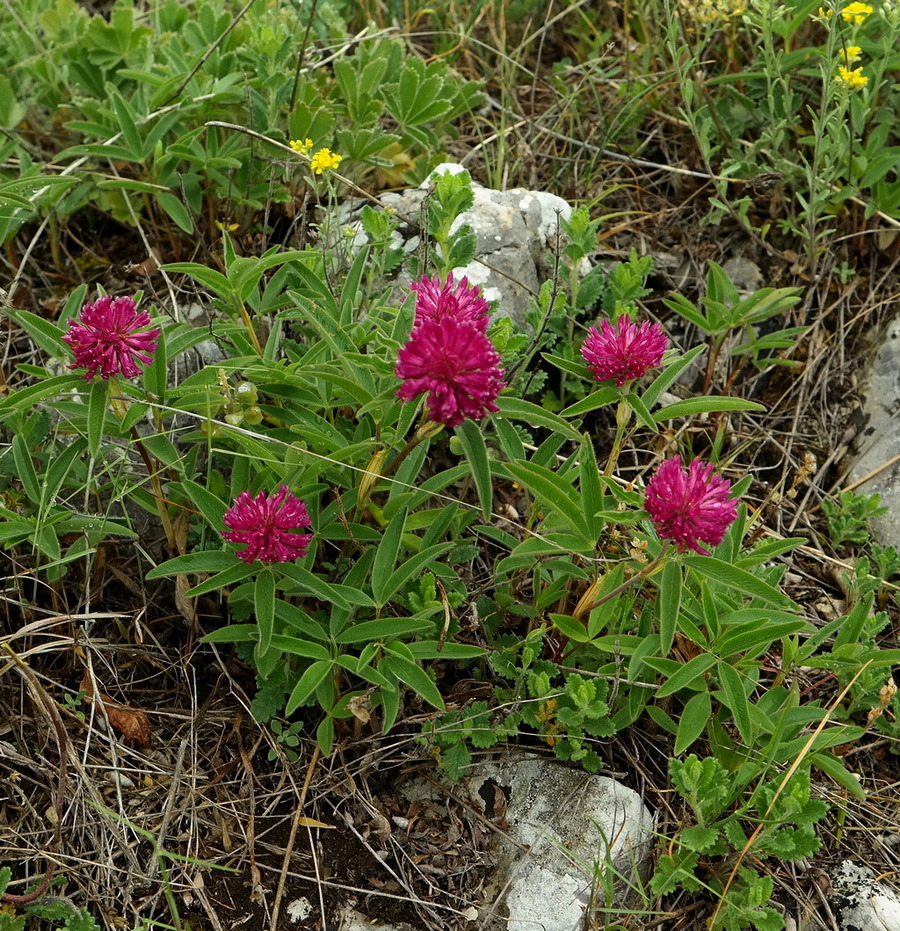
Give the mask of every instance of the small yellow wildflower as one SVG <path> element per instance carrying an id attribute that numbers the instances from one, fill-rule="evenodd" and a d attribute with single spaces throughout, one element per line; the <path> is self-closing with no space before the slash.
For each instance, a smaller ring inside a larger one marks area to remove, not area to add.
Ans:
<path id="1" fill-rule="evenodd" d="M 313 141 L 307 137 L 305 140 L 292 140 L 289 142 L 290 148 L 302 155 L 308 155 L 313 145 Z"/>
<path id="2" fill-rule="evenodd" d="M 849 46 L 840 50 L 840 53 L 845 65 L 848 66 L 860 59 L 862 50 L 860 46 Z"/>
<path id="3" fill-rule="evenodd" d="M 849 22 L 855 25 L 862 25 L 868 15 L 875 10 L 870 4 L 859 2 L 852 2 L 842 9 L 840 14 L 845 22 Z"/>
<path id="4" fill-rule="evenodd" d="M 866 87 L 869 81 L 868 77 L 862 75 L 862 67 L 853 70 L 843 67 L 839 67 L 837 76 L 840 83 L 844 84 L 851 90 L 855 91 L 860 90 Z"/>
<path id="5" fill-rule="evenodd" d="M 833 17 L 834 11 L 823 7 L 819 7 L 817 13 L 811 17 L 815 21 L 824 24 Z"/>
<path id="6" fill-rule="evenodd" d="M 322 148 L 315 153 L 311 158 L 310 165 L 314 170 L 317 175 L 328 169 L 334 169 L 338 168 L 343 157 L 333 153 L 327 148 Z"/>

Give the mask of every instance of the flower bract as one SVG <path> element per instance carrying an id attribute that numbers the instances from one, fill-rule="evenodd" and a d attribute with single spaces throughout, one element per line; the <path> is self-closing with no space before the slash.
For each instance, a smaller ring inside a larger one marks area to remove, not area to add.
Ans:
<path id="1" fill-rule="evenodd" d="M 246 548 L 236 555 L 247 564 L 257 559 L 265 562 L 290 562 L 305 556 L 312 538 L 312 533 L 297 533 L 300 528 L 309 526 L 310 520 L 306 504 L 292 494 L 284 484 L 272 497 L 262 490 L 253 498 L 248 490 L 240 493 L 224 516 L 224 522 L 230 529 L 221 535 L 231 542 L 246 544 Z"/>
<path id="2" fill-rule="evenodd" d="M 608 320 L 601 321 L 600 329 L 592 325 L 581 349 L 581 353 L 593 375 L 600 381 L 615 380 L 616 385 L 620 386 L 645 374 L 648 370 L 659 366 L 668 344 L 667 338 L 660 324 L 645 322 L 639 325 L 632 322 L 630 316 L 622 315 L 612 325 Z"/>
<path id="3" fill-rule="evenodd" d="M 432 278 L 425 276 L 409 285 L 416 293 L 415 326 L 427 319 L 439 320 L 449 317 L 473 323 L 485 332 L 489 321 L 490 305 L 483 295 L 480 287 L 470 285 L 466 276 L 454 283 L 452 271 L 443 285 L 438 277 Z"/>
<path id="4" fill-rule="evenodd" d="M 70 322 L 70 329 L 61 337 L 73 350 L 75 361 L 69 368 L 87 367 L 85 380 L 90 381 L 99 372 L 101 378 L 107 380 L 118 375 L 129 378 L 139 375 L 141 371 L 137 362 L 147 365 L 151 363 L 158 343 L 160 328 L 146 329 L 152 320 L 146 311 L 138 312 L 136 302 L 130 297 L 113 298 L 104 295 L 92 303 L 85 304 L 79 317 Z"/>
<path id="5" fill-rule="evenodd" d="M 647 484 L 644 505 L 660 537 L 673 541 L 681 553 L 689 549 L 708 556 L 708 552 L 700 543 L 717 546 L 721 543 L 728 528 L 737 516 L 737 502 L 730 498 L 731 482 L 713 473 L 713 465 L 694 460 L 686 470 L 682 467 L 681 456 L 676 456 L 663 462 Z"/>
<path id="6" fill-rule="evenodd" d="M 437 319 L 424 319 L 415 327 L 407 344 L 399 350 L 395 374 L 404 381 L 396 395 L 406 402 L 428 391 L 428 415 L 431 420 L 455 427 L 467 419 L 479 419 L 498 409 L 494 402 L 503 386 L 503 375 L 499 365 L 499 355 L 479 324 L 448 317 Z"/>

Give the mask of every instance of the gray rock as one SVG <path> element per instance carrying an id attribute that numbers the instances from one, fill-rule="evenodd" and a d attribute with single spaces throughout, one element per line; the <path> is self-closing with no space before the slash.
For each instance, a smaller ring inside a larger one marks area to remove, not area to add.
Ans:
<path id="1" fill-rule="evenodd" d="M 636 792 L 606 777 L 590 775 L 551 761 L 524 756 L 479 764 L 465 783 L 470 797 L 483 802 L 488 812 L 496 807 L 497 793 L 502 793 L 509 838 L 500 837 L 495 876 L 492 886 L 493 902 L 480 916 L 485 927 L 497 915 L 507 915 L 507 931 L 579 931 L 586 926 L 585 913 L 592 904 L 604 907 L 625 907 L 630 899 L 630 888 L 645 872 L 653 842 L 653 817 Z M 609 902 L 605 890 L 612 890 Z"/>
<path id="2" fill-rule="evenodd" d="M 874 882 L 875 873 L 870 869 L 848 860 L 842 862 L 832 874 L 832 882 L 834 891 L 833 908 L 842 931 L 898 931 L 900 927 L 900 893 L 883 882 Z"/>
<path id="3" fill-rule="evenodd" d="M 573 209 L 566 201 L 551 193 L 521 189 L 496 191 L 473 182 L 474 203 L 471 209 L 457 218 L 455 228 L 468 223 L 477 237 L 476 258 L 469 264 L 454 271 L 455 278 L 467 277 L 471 285 L 480 285 L 487 300 L 496 302 L 495 313 L 509 317 L 520 326 L 525 326 L 525 315 L 542 282 L 553 276 L 556 252 L 565 247 L 565 239 L 560 236 L 560 218 L 569 219 Z M 418 188 L 380 195 L 380 201 L 401 218 L 397 247 L 413 252 L 419 246 L 418 221 L 431 181 L 427 180 Z M 359 202 L 339 206 L 336 223 L 325 223 L 324 227 L 344 231 L 344 241 L 351 249 L 360 247 L 367 240 L 358 220 Z M 433 174 L 462 172 L 462 165 L 445 164 L 437 167 Z M 586 274 L 591 264 L 585 260 L 579 274 Z M 400 286 L 407 286 L 409 281 L 399 281 Z"/>
<path id="4" fill-rule="evenodd" d="M 724 262 L 722 268 L 739 291 L 753 292 L 763 287 L 765 282 L 761 269 L 756 263 L 742 256 L 733 256 Z"/>
<path id="5" fill-rule="evenodd" d="M 890 509 L 885 515 L 872 519 L 870 523 L 874 537 L 882 544 L 900 549 L 900 450 L 900 433 L 897 429 L 897 416 L 900 411 L 900 318 L 896 318 L 888 327 L 877 350 L 864 392 L 865 396 L 864 412 L 868 421 L 859 442 L 859 454 L 848 477 L 848 483 L 854 483 L 872 475 L 855 489 L 857 493 L 872 494 L 878 493 L 881 497 L 881 503 Z"/>

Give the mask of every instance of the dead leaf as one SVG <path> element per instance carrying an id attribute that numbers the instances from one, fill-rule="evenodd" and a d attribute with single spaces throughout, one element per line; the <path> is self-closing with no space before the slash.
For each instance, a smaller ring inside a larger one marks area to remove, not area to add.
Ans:
<path id="1" fill-rule="evenodd" d="M 336 826 L 321 822 L 315 819 L 304 816 L 300 816 L 297 820 L 298 826 L 307 827 L 328 829 L 332 829 Z"/>
<path id="2" fill-rule="evenodd" d="M 143 711 L 123 705 L 101 692 L 99 698 L 104 713 L 112 728 L 122 735 L 122 743 L 135 749 L 146 749 L 152 746 L 152 739 L 149 718 Z M 84 702 L 94 702 L 95 695 L 90 675 L 86 671 L 79 686 L 85 693 Z"/>

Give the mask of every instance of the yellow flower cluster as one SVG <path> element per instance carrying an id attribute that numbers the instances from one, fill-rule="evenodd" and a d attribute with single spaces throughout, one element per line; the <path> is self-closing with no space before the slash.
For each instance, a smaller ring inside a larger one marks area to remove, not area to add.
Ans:
<path id="1" fill-rule="evenodd" d="M 314 144 L 312 139 L 307 138 L 303 140 L 290 140 L 289 147 L 301 155 L 310 158 L 310 166 L 318 175 L 329 169 L 334 169 L 338 168 L 343 157 L 332 152 L 326 147 L 321 148 L 310 157 L 309 154 Z"/>
<path id="2" fill-rule="evenodd" d="M 858 46 L 849 46 L 840 50 L 840 53 L 845 65 L 848 66 L 854 63 L 860 59 L 862 49 Z"/>
<path id="3" fill-rule="evenodd" d="M 845 67 L 838 67 L 837 75 L 838 81 L 846 86 L 851 90 L 856 91 L 861 90 L 867 86 L 869 78 L 862 74 L 862 67 L 852 70 Z"/>
<path id="4" fill-rule="evenodd" d="M 304 140 L 291 140 L 289 143 L 290 148 L 302 155 L 307 155 L 312 148 L 313 142 L 311 139 L 307 138 Z"/>
<path id="5" fill-rule="evenodd" d="M 726 21 L 730 18 L 741 16 L 746 10 L 745 0 L 680 0 L 686 14 L 693 18 L 698 23 L 712 23 Z"/>
<path id="6" fill-rule="evenodd" d="M 338 168 L 343 157 L 333 153 L 327 148 L 320 149 L 312 156 L 310 165 L 317 175 L 328 169 L 334 169 Z"/>
<path id="7" fill-rule="evenodd" d="M 874 10 L 872 6 L 866 3 L 860 2 L 852 2 L 842 9 L 840 14 L 845 22 L 849 22 L 855 25 L 862 25 L 865 20 Z"/>

